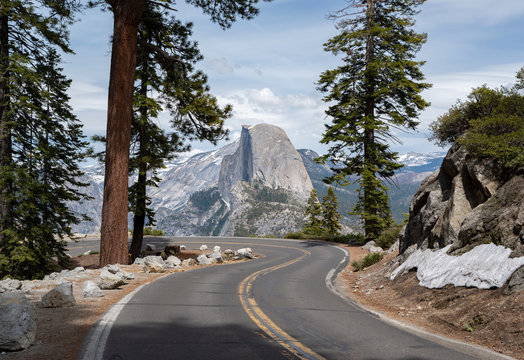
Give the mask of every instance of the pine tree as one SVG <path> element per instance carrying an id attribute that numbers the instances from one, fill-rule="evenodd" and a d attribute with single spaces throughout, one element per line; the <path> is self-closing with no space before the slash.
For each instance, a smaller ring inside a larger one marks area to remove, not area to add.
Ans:
<path id="1" fill-rule="evenodd" d="M 328 234 L 333 235 L 338 235 L 342 229 L 340 222 L 341 216 L 338 212 L 338 204 L 335 192 L 331 186 L 328 189 L 327 194 L 323 197 L 322 204 L 322 211 L 323 215 L 322 222 L 322 227 Z"/>
<path id="2" fill-rule="evenodd" d="M 131 126 L 133 115 L 133 93 L 134 87 L 138 37 L 138 28 L 147 5 L 163 11 L 173 10 L 174 0 L 151 1 L 147 0 L 100 0 L 88 2 L 92 6 L 104 4 L 113 12 L 114 24 L 108 102 L 108 111 L 105 160 L 104 199 L 102 213 L 101 240 L 101 250 L 100 259 L 101 265 L 112 263 L 124 263 L 128 262 L 127 241 L 127 221 L 128 199 L 127 182 L 129 163 L 129 152 L 131 136 Z M 218 23 L 221 28 L 228 28 L 238 18 L 250 19 L 258 13 L 256 6 L 259 0 L 187 0 L 187 2 L 200 8 L 209 15 L 212 21 Z"/>
<path id="3" fill-rule="evenodd" d="M 306 224 L 304 225 L 303 232 L 308 235 L 318 235 L 324 233 L 322 218 L 323 211 L 322 206 L 318 200 L 316 189 L 312 189 L 309 196 L 304 214 L 307 220 Z"/>
<path id="4" fill-rule="evenodd" d="M 202 58 L 195 43 L 189 40 L 192 23 L 183 24 L 175 19 L 167 17 L 147 3 L 143 18 L 139 26 L 137 66 L 137 80 L 135 88 L 135 109 L 132 127 L 132 143 L 130 163 L 130 175 L 138 171 L 138 180 L 131 186 L 129 195 L 130 209 L 134 214 L 133 227 L 133 237 L 130 252 L 133 261 L 141 251 L 143 236 L 143 228 L 147 217 L 148 225 L 154 225 L 154 213 L 150 206 L 150 200 L 147 194 L 147 187 L 158 186 L 157 170 L 163 167 L 165 161 L 173 158 L 176 153 L 189 150 L 189 146 L 184 146 L 184 140 L 208 140 L 214 144 L 228 133 L 223 127 L 224 120 L 231 115 L 231 106 L 226 106 L 223 110 L 218 106 L 215 98 L 210 95 L 205 76 L 200 72 L 194 72 L 193 65 Z M 163 106 L 171 112 L 172 133 L 166 134 L 154 121 Z"/>
<path id="5" fill-rule="evenodd" d="M 327 154 L 321 157 L 320 161 L 332 160 L 334 175 L 326 180 L 346 185 L 355 180 L 349 177 L 358 174 L 359 198 L 353 212 L 363 220 L 366 238 L 375 238 L 392 222 L 387 191 L 384 181 L 391 177 L 401 166 L 397 161 L 397 153 L 390 151 L 389 142 L 399 140 L 392 134 L 391 129 L 414 129 L 418 123 L 414 119 L 428 105 L 418 93 L 430 86 L 424 80 L 420 67 L 423 63 L 414 60 L 416 53 L 425 41 L 425 34 L 418 34 L 412 29 L 417 6 L 425 0 L 352 0 L 347 7 L 332 15 L 341 31 L 324 45 L 325 51 L 344 55 L 341 67 L 322 73 L 318 85 L 321 92 L 326 93 L 324 100 L 331 104 L 325 114 L 332 118 L 332 123 L 326 126 L 321 143 L 332 144 Z"/>
<path id="6" fill-rule="evenodd" d="M 68 202 L 79 201 L 87 198 L 80 189 L 87 185 L 78 180 L 82 174 L 78 164 L 86 155 L 87 142 L 83 140 L 82 125 L 72 112 L 67 91 L 71 82 L 61 74 L 62 70 L 59 66 L 60 57 L 54 49 L 43 41 L 35 38 L 33 42 L 38 45 L 38 53 L 25 54 L 15 47 L 10 55 L 11 69 L 9 88 L 10 100 L 9 104 L 10 144 L 10 165 L 2 174 L 2 179 L 8 179 L 10 184 L 9 209 L 10 221 L 3 231 L 4 235 L 0 257 L 0 278 L 6 275 L 17 278 L 41 278 L 56 267 L 56 262 L 63 267 L 67 262 L 65 236 L 73 236 L 70 226 L 85 218 L 73 213 L 68 207 Z"/>

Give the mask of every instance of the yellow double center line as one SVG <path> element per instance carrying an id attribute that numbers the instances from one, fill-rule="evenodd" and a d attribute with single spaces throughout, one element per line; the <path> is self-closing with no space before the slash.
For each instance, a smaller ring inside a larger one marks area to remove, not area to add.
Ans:
<path id="1" fill-rule="evenodd" d="M 239 292 L 240 300 L 244 309 L 248 315 L 260 329 L 261 329 L 275 341 L 286 349 L 300 359 L 319 360 L 323 360 L 324 358 L 309 348 L 292 337 L 280 328 L 264 313 L 256 302 L 252 294 L 252 287 L 257 278 L 261 276 L 290 265 L 300 261 L 312 253 L 308 251 L 291 247 L 272 245 L 267 246 L 286 248 L 303 251 L 303 255 L 291 261 L 258 271 L 245 278 L 239 285 Z"/>

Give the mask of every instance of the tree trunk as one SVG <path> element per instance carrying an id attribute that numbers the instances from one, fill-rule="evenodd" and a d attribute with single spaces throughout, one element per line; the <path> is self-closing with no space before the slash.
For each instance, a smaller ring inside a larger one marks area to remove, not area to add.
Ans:
<path id="1" fill-rule="evenodd" d="M 131 246 L 131 261 L 134 261 L 140 254 L 143 241 L 143 232 L 145 223 L 146 209 L 146 197 L 147 165 L 141 160 L 139 164 L 136 195 L 136 200 L 133 224 L 133 236 Z M 144 149 L 144 133 L 143 124 L 139 124 L 139 157 L 143 159 L 146 149 Z M 143 107 L 141 110 L 143 116 L 147 116 L 147 114 L 143 115 L 144 109 Z M 145 109 L 146 113 L 147 109 Z"/>
<path id="2" fill-rule="evenodd" d="M 1 232 L 9 227 L 11 219 L 11 211 L 9 198 L 11 191 L 11 180 L 6 176 L 9 171 L 12 158 L 11 139 L 11 134 L 8 122 L 9 94 L 9 86 L 8 82 L 9 74 L 7 70 L 9 66 L 9 48 L 8 44 L 9 34 L 9 26 L 8 15 L 2 5 L 1 9 L 3 14 L 0 18 L 0 171 L 4 177 L 0 181 L 0 252 L 1 252 L 4 236 Z"/>
<path id="3" fill-rule="evenodd" d="M 133 227 L 133 236 L 131 246 L 131 261 L 134 261 L 140 254 L 142 246 L 143 240 L 143 232 L 145 223 L 146 207 L 146 186 L 147 174 L 140 169 L 138 177 L 138 187 L 137 192 L 136 207 L 134 216 Z M 144 166 L 140 166 L 141 168 Z"/>
<path id="4" fill-rule="evenodd" d="M 365 59 L 366 65 L 366 104 L 365 115 L 367 119 L 367 127 L 364 134 L 364 164 L 369 168 L 375 160 L 373 157 L 374 152 L 373 149 L 375 140 L 374 133 L 374 117 L 375 103 L 373 97 L 376 79 L 369 70 L 369 64 L 373 61 L 374 53 L 374 36 L 371 31 L 373 21 L 375 0 L 367 0 L 367 10 L 366 14 L 367 22 L 366 55 Z M 376 208 L 370 204 L 374 201 L 371 198 L 374 185 L 370 179 L 364 179 L 364 184 L 363 188 L 364 194 L 364 202 L 363 206 L 365 215 L 376 215 Z M 376 225 L 376 221 L 366 217 L 364 226 L 366 238 L 373 233 L 373 229 Z"/>
<path id="5" fill-rule="evenodd" d="M 108 111 L 106 141 L 104 196 L 102 214 L 100 254 L 100 266 L 116 263 L 128 264 L 128 228 L 127 224 L 128 204 L 128 182 L 129 154 L 131 130 L 133 94 L 136 61 L 138 25 L 143 12 L 145 0 L 113 0 L 111 3 L 114 15 L 114 25 L 108 101 Z"/>
<path id="6" fill-rule="evenodd" d="M 139 110 L 140 112 L 140 119 L 136 122 L 138 127 L 139 159 L 135 210 L 133 224 L 133 236 L 131 246 L 131 261 L 133 262 L 140 254 L 143 242 L 143 232 L 145 223 L 146 209 L 147 188 L 146 184 L 147 180 L 147 164 L 144 159 L 148 150 L 145 147 L 145 127 L 147 123 L 148 110 L 147 106 L 141 106 Z M 148 84 L 148 65 L 149 59 L 147 53 L 142 59 L 142 74 L 140 84 L 140 93 L 144 98 L 147 96 Z"/>

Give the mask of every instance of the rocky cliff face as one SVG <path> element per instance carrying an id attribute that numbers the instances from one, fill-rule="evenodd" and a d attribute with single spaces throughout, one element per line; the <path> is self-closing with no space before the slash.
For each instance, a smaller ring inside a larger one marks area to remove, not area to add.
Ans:
<path id="1" fill-rule="evenodd" d="M 302 161 L 301 157 L 292 144 L 286 134 L 281 128 L 267 124 L 260 124 L 248 127 L 243 127 L 239 145 L 235 153 L 224 157 L 220 173 L 219 188 L 225 199 L 229 201 L 231 197 L 230 190 L 236 182 L 242 181 L 250 183 L 259 182 L 273 189 L 282 189 L 290 191 L 300 198 L 307 200 L 310 192 L 313 187 L 311 181 Z"/>
<path id="2" fill-rule="evenodd" d="M 524 255 L 524 170 L 508 179 L 500 171 L 494 163 L 485 159 L 475 159 L 462 147 L 454 145 L 449 151 L 439 170 L 424 181 L 410 203 L 409 222 L 400 237 L 400 253 L 409 252 L 414 249 L 441 248 L 451 244 L 449 252 L 453 254 L 463 253 L 480 244 L 492 243 L 510 248 L 514 257 Z"/>
<path id="3" fill-rule="evenodd" d="M 239 236 L 256 235 L 282 235 L 290 231 L 295 231 L 302 227 L 304 209 L 307 198 L 312 188 L 312 184 L 301 158 L 283 130 L 275 126 L 263 124 L 243 128 L 241 138 L 235 143 L 213 153 L 191 158 L 187 165 L 168 171 L 159 189 L 152 194 L 153 204 L 157 209 L 158 226 L 168 235 L 235 235 Z"/>

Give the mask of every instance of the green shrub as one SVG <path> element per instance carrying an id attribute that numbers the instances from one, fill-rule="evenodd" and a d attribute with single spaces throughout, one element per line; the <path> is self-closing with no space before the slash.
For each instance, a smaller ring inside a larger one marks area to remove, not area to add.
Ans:
<path id="1" fill-rule="evenodd" d="M 524 67 L 517 77 L 519 81 L 516 86 L 511 89 L 502 88 L 498 89 L 490 89 L 486 85 L 473 89 L 465 102 L 458 101 L 449 111 L 438 118 L 431 126 L 432 135 L 431 139 L 441 146 L 456 143 L 465 146 L 469 153 L 481 158 L 494 159 L 501 168 L 511 173 L 524 165 L 524 111 L 524 97 L 518 90 L 523 87 Z"/>
<path id="2" fill-rule="evenodd" d="M 143 235 L 158 236 L 165 236 L 164 232 L 162 230 L 158 229 L 154 229 L 151 227 L 145 227 L 143 233 Z"/>
<path id="3" fill-rule="evenodd" d="M 367 255 L 361 260 L 352 262 L 352 266 L 358 271 L 362 270 L 380 261 L 383 257 L 383 253 L 380 253 L 376 252 L 374 253 L 370 253 Z"/>
<path id="4" fill-rule="evenodd" d="M 385 250 L 389 249 L 398 239 L 399 238 L 399 234 L 403 226 L 403 224 L 395 224 L 388 229 L 384 230 L 381 234 L 375 241 L 377 246 L 381 247 Z"/>
<path id="5" fill-rule="evenodd" d="M 494 159 L 500 166 L 509 170 L 515 170 L 524 165 L 524 118 L 517 116 L 496 115 L 495 116 L 472 120 L 470 123 L 471 127 L 466 131 L 464 136 L 457 141 L 466 147 L 469 152 L 480 157 Z"/>
<path id="6" fill-rule="evenodd" d="M 291 233 L 287 233 L 284 237 L 286 239 L 305 239 L 307 238 L 305 234 L 301 232 L 289 232 Z"/>
<path id="7" fill-rule="evenodd" d="M 334 235 L 326 233 L 318 234 L 306 234 L 302 232 L 292 232 L 285 235 L 284 238 L 289 239 L 297 239 L 302 240 L 306 239 L 315 240 L 322 240 L 332 242 L 348 244 L 355 245 L 360 245 L 364 244 L 365 239 L 364 235 L 360 234 L 356 234 Z"/>

